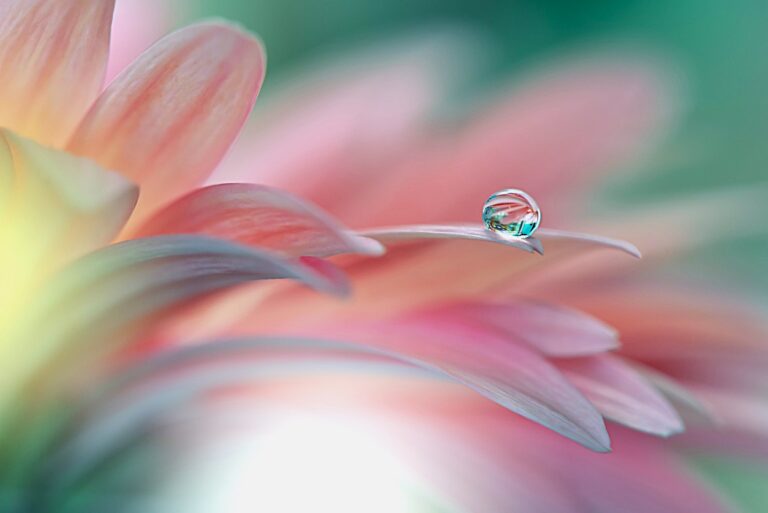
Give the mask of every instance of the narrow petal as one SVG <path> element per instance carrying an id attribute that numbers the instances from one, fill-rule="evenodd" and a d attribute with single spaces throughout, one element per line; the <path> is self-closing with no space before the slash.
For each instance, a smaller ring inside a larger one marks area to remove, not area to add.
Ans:
<path id="1" fill-rule="evenodd" d="M 434 380 L 440 377 L 401 361 L 358 346 L 307 339 L 278 338 L 209 341 L 202 344 L 167 351 L 128 368 L 122 373 L 110 376 L 106 386 L 95 388 L 86 397 L 83 415 L 88 418 L 85 429 L 78 430 L 75 437 L 50 460 L 58 486 L 69 486 L 94 465 L 107 459 L 131 440 L 141 436 L 169 411 L 178 411 L 184 404 L 228 386 L 290 378 L 327 375 L 329 368 L 339 374 L 358 375 L 414 375 Z"/>
<path id="2" fill-rule="evenodd" d="M 475 225 L 417 225 L 360 231 L 360 234 L 381 241 L 387 248 L 387 254 L 381 259 L 358 258 L 344 264 L 343 268 L 355 285 L 355 302 L 342 305 L 309 295 L 295 288 L 277 291 L 266 302 L 263 296 L 256 297 L 245 291 L 232 298 L 227 307 L 217 311 L 217 321 L 236 325 L 238 333 L 251 333 L 250 328 L 265 316 L 271 326 L 284 327 L 295 323 L 295 311 L 299 307 L 306 322 L 319 322 L 332 316 L 346 319 L 375 318 L 445 302 L 507 297 L 534 274 L 547 274 L 555 267 L 602 251 L 620 259 L 626 259 L 624 244 L 617 241 L 570 233 L 546 241 L 544 255 L 533 254 L 536 240 L 503 239 Z M 206 332 L 209 317 L 202 310 L 195 317 L 184 320 L 177 329 Z M 258 316 L 248 313 L 257 309 L 261 312 Z"/>
<path id="3" fill-rule="evenodd" d="M 706 421 L 711 424 L 716 421 L 717 415 L 713 412 L 711 407 L 703 402 L 695 393 L 683 384 L 678 382 L 672 378 L 647 366 L 633 362 L 632 367 L 667 398 L 676 408 L 684 408 L 688 411 L 695 413 L 698 418 Z"/>
<path id="4" fill-rule="evenodd" d="M 527 239 L 504 237 L 479 225 L 458 224 L 454 225 L 410 225 L 399 227 L 376 228 L 362 231 L 363 235 L 371 237 L 386 243 L 396 243 L 402 241 L 432 239 L 459 239 L 490 242 L 504 245 L 520 249 L 530 253 L 544 253 L 541 245 L 535 237 Z"/>
<path id="5" fill-rule="evenodd" d="M 505 334 L 522 341 L 546 355 L 554 357 L 572 357 L 589 355 L 617 349 L 619 345 L 617 331 L 597 319 L 581 312 L 556 305 L 541 302 L 527 301 L 518 299 L 502 303 L 483 301 L 462 302 L 442 308 L 458 318 L 496 329 Z"/>
<path id="6" fill-rule="evenodd" d="M 618 250 L 639 258 L 641 253 L 635 246 L 628 242 L 617 239 L 595 235 L 567 231 L 542 228 L 536 232 L 536 237 L 524 238 L 505 237 L 478 224 L 442 224 L 440 225 L 408 225 L 400 227 L 388 227 L 363 230 L 362 234 L 387 242 L 394 242 L 413 239 L 463 239 L 484 241 L 507 245 L 531 252 L 543 253 L 546 248 L 543 247 L 545 241 L 551 241 L 553 248 L 570 250 L 577 249 L 581 246 L 588 248 L 597 248 L 601 247 Z"/>
<path id="7" fill-rule="evenodd" d="M 153 46 L 115 80 L 96 102 L 77 129 L 68 147 L 74 153 L 90 157 L 108 167 L 119 171 L 141 185 L 142 194 L 137 215 L 143 218 L 152 209 L 179 196 L 205 180 L 234 140 L 252 107 L 264 77 L 265 59 L 260 43 L 250 36 L 230 26 L 219 24 L 204 24 L 185 28 L 168 36 Z"/>
<path id="8" fill-rule="evenodd" d="M 610 443 L 602 418 L 595 408 L 569 383 L 561 373 L 542 356 L 525 345 L 506 339 L 491 331 L 459 322 L 448 312 L 431 313 L 391 318 L 381 322 L 359 323 L 353 321 L 321 328 L 316 332 L 327 333 L 331 338 L 351 341 L 374 347 L 429 366 L 447 374 L 454 379 L 508 409 L 545 426 L 595 451 L 609 451 Z"/>
<path id="9" fill-rule="evenodd" d="M 22 380 L 35 373 L 48 372 L 47 380 L 55 382 L 54 372 L 78 372 L 103 357 L 106 352 L 124 347 L 159 313 L 214 292 L 251 281 L 287 278 L 297 280 L 321 291 L 342 295 L 348 292 L 346 282 L 329 281 L 329 272 L 317 273 L 313 268 L 274 254 L 207 237 L 191 236 L 162 236 L 119 243 L 90 254 L 62 270 L 39 295 L 32 308 L 28 309 L 7 338 L 9 345 L 20 344 L 34 336 L 34 348 L 17 356 L 12 367 L 0 379 L 2 383 L 0 400 L 12 400 Z M 45 366 L 53 363 L 56 358 L 62 359 L 58 365 Z"/>
<path id="10" fill-rule="evenodd" d="M 669 436 L 683 431 L 683 424 L 679 415 L 663 396 L 663 395 L 618 357 L 610 355 L 596 355 L 589 357 L 555 361 L 555 364 L 582 393 L 608 418 L 635 429 L 661 436 Z"/>
<path id="11" fill-rule="evenodd" d="M 558 248 L 562 248 L 570 251 L 580 244 L 586 247 L 601 247 L 618 250 L 636 258 L 640 258 L 641 254 L 638 248 L 631 243 L 618 239 L 596 235 L 543 228 L 536 232 L 538 237 L 543 241 L 553 241 L 549 244 Z"/>
<path id="12" fill-rule="evenodd" d="M 177 200 L 157 213 L 138 229 L 137 236 L 147 236 L 178 233 L 209 235 L 296 256 L 310 256 L 323 257 L 341 253 L 356 253 L 378 255 L 384 251 L 382 245 L 374 240 L 356 235 L 342 227 L 329 216 L 315 207 L 283 191 L 253 184 L 222 184 L 199 189 Z"/>
<path id="13" fill-rule="evenodd" d="M 0 69 L 4 78 L 0 81 L 0 125 L 45 144 L 58 146 L 63 144 L 100 91 L 106 68 L 114 0 L 7 0 L 0 3 Z"/>

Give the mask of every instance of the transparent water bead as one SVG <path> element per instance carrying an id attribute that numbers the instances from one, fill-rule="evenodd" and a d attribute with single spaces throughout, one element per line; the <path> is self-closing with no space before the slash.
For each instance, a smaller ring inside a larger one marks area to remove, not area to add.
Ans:
<path id="1" fill-rule="evenodd" d="M 487 229 L 505 236 L 524 238 L 530 237 L 537 229 L 541 220 L 541 212 L 535 200 L 526 192 L 516 189 L 507 189 L 497 192 L 490 196 L 483 206 L 483 221 Z"/>

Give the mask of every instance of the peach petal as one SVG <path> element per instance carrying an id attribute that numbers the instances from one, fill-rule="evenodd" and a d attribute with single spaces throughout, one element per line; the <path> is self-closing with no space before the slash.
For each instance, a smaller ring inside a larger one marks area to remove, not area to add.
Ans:
<path id="1" fill-rule="evenodd" d="M 324 257 L 341 253 L 355 253 L 377 255 L 383 254 L 383 246 L 374 240 L 359 236 L 345 229 L 325 213 L 298 198 L 279 190 L 252 184 L 222 184 L 199 189 L 177 200 L 157 213 L 138 229 L 136 237 L 178 233 L 210 235 L 295 256 L 309 256 Z"/>
<path id="2" fill-rule="evenodd" d="M 668 436 L 682 432 L 684 428 L 680 416 L 662 395 L 619 357 L 604 354 L 575 359 L 557 360 L 554 363 L 566 376 L 598 409 L 605 417 L 634 429 L 661 436 Z"/>
<path id="3" fill-rule="evenodd" d="M 7 0 L 0 3 L 0 68 L 4 77 L 0 82 L 0 124 L 46 145 L 62 146 L 83 115 L 97 96 L 102 86 L 107 60 L 114 0 Z"/>
<path id="4" fill-rule="evenodd" d="M 457 304 L 439 308 L 458 318 L 492 328 L 519 341 L 523 341 L 543 354 L 552 357 L 572 357 L 589 355 L 617 349 L 619 345 L 617 331 L 597 319 L 578 311 L 552 304 L 521 299 L 517 299 L 502 303 L 478 300 L 461 302 Z"/>
<path id="5" fill-rule="evenodd" d="M 202 24 L 181 29 L 158 42 L 122 73 L 103 93 L 84 118 L 69 143 L 68 150 L 86 156 L 122 173 L 140 184 L 142 192 L 136 216 L 141 220 L 158 206 L 179 196 L 205 180 L 230 146 L 250 112 L 264 77 L 265 59 L 261 45 L 257 40 L 235 28 L 224 24 Z"/>

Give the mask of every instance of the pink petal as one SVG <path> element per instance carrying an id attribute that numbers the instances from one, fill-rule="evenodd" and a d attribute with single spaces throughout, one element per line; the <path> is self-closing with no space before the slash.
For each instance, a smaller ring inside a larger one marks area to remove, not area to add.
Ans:
<path id="1" fill-rule="evenodd" d="M 145 53 L 113 82 L 92 107 L 70 141 L 68 148 L 75 153 L 92 158 L 109 168 L 117 170 L 139 183 L 142 191 L 137 216 L 142 218 L 159 205 L 175 198 L 201 183 L 211 172 L 234 140 L 252 107 L 264 76 L 265 59 L 259 41 L 233 27 L 221 24 L 202 24 L 185 28 L 163 39 Z"/>
<path id="2" fill-rule="evenodd" d="M 555 361 L 555 364 L 580 391 L 608 418 L 638 430 L 662 436 L 669 436 L 683 431 L 683 424 L 677 412 L 658 391 L 627 365 L 618 357 L 604 354 L 581 358 Z"/>
<path id="3" fill-rule="evenodd" d="M 551 304 L 517 299 L 503 303 L 483 301 L 463 302 L 441 308 L 457 318 L 491 327 L 504 334 L 526 343 L 546 355 L 554 357 L 568 357 L 583 356 L 612 350 L 619 347 L 617 331 L 592 317 L 578 311 Z"/>
<path id="4" fill-rule="evenodd" d="M 111 20 L 115 0 L 6 0 L 0 3 L 0 67 L 3 77 L 0 83 L 0 125 L 45 144 L 58 146 L 63 144 L 100 91 L 107 62 Z"/>
<path id="5" fill-rule="evenodd" d="M 484 199 L 497 190 L 512 186 L 523 189 L 532 194 L 544 210 L 546 219 L 558 219 L 578 197 L 591 176 L 626 164 L 653 140 L 665 124 L 668 111 L 666 88 L 655 66 L 630 57 L 625 59 L 598 59 L 562 63 L 489 102 L 488 108 L 464 127 L 452 132 L 439 134 L 421 142 L 416 148 L 402 154 L 400 161 L 380 167 L 370 166 L 367 179 L 358 179 L 356 194 L 347 194 L 341 202 L 325 193 L 322 182 L 313 193 L 303 195 L 356 227 L 402 224 L 411 222 L 428 223 L 477 220 Z M 397 198 L 399 208 L 391 209 L 392 198 Z M 335 166 L 343 169 L 343 161 Z"/>
<path id="6" fill-rule="evenodd" d="M 324 333 L 330 338 L 358 342 L 410 358 L 446 373 L 452 378 L 512 411 L 541 424 L 596 451 L 609 451 L 610 444 L 601 416 L 587 400 L 544 358 L 523 344 L 517 344 L 490 331 L 458 322 L 448 313 L 431 312 L 408 317 L 394 318 L 380 322 L 362 323 L 346 322 L 342 325 L 313 329 L 313 333 Z"/>
<path id="7" fill-rule="evenodd" d="M 623 247 L 619 242 L 596 240 L 576 234 L 571 237 L 558 237 L 546 243 L 547 247 L 554 246 L 542 256 L 514 250 L 521 244 L 535 244 L 535 241 L 504 240 L 469 225 L 430 225 L 365 231 L 359 233 L 384 242 L 388 253 L 379 259 L 357 259 L 342 265 L 354 284 L 355 302 L 342 305 L 311 296 L 295 288 L 278 290 L 265 301 L 264 295 L 252 296 L 246 291 L 232 299 L 228 309 L 233 312 L 227 322 L 236 324 L 238 332 L 249 334 L 249 326 L 264 323 L 254 320 L 268 318 L 270 326 L 289 326 L 295 322 L 295 310 L 300 309 L 306 322 L 320 322 L 332 317 L 344 319 L 379 318 L 383 315 L 427 307 L 440 303 L 507 296 L 534 273 L 547 273 L 555 266 L 574 259 L 593 255 L 598 249 Z M 206 312 L 198 312 L 196 318 L 187 320 L 192 331 L 205 330 Z M 216 315 L 220 322 L 228 317 L 224 311 Z M 259 316 L 249 313 L 257 309 Z"/>
<path id="8" fill-rule="evenodd" d="M 704 513 L 724 513 L 733 511 L 711 485 L 700 479 L 681 461 L 675 458 L 665 446 L 628 434 L 615 432 L 613 436 L 615 441 L 615 451 L 604 460 L 583 453 L 579 458 L 565 446 L 550 455 L 552 465 L 563 467 L 563 473 L 571 482 L 586 510 L 595 513 L 646 513 L 650 512 L 687 513 L 694 511 Z"/>
<path id="9" fill-rule="evenodd" d="M 328 215 L 311 205 L 289 194 L 276 189 L 250 184 L 223 184 L 199 189 L 177 200 L 157 213 L 138 229 L 137 236 L 146 236 L 179 233 L 210 235 L 258 247 L 265 248 L 296 256 L 316 256 L 323 257 L 341 253 L 381 254 L 384 250 L 378 242 L 356 235 L 342 227 Z"/>
<path id="10" fill-rule="evenodd" d="M 680 383 L 674 379 L 645 365 L 640 364 L 636 362 L 632 362 L 632 366 L 641 376 L 658 390 L 679 410 L 688 411 L 695 413 L 699 420 L 704 420 L 711 425 L 717 416 L 707 404 L 703 403 L 687 385 Z"/>
<path id="11" fill-rule="evenodd" d="M 236 182 L 256 182 L 278 187 L 332 207 L 358 192 L 361 186 L 370 186 L 380 176 L 371 174 L 397 160 L 404 150 L 413 145 L 423 130 L 425 119 L 458 76 L 467 76 L 453 64 L 466 56 L 466 62 L 474 62 L 468 54 L 465 34 L 441 33 L 411 39 L 381 48 L 367 48 L 340 59 L 320 62 L 297 78 L 282 84 L 267 97 L 262 99 L 242 138 L 211 178 L 211 183 Z"/>
<path id="12" fill-rule="evenodd" d="M 116 2 L 113 24 L 108 66 L 107 71 L 107 82 L 110 82 L 145 50 L 162 37 L 173 29 L 173 18 L 170 6 L 167 2 L 160 2 L 156 0 L 129 0 Z"/>

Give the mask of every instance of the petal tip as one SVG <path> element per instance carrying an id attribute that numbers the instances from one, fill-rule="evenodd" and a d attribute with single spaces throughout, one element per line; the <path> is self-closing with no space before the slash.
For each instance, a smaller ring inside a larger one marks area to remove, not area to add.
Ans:
<path id="1" fill-rule="evenodd" d="M 356 235 L 350 236 L 350 249 L 359 254 L 371 256 L 383 256 L 386 252 L 386 247 L 380 242 L 372 238 Z"/>

